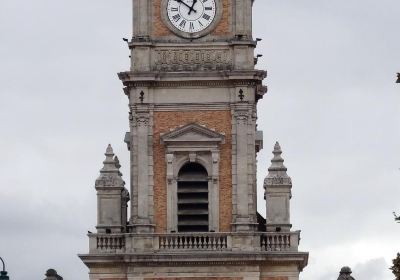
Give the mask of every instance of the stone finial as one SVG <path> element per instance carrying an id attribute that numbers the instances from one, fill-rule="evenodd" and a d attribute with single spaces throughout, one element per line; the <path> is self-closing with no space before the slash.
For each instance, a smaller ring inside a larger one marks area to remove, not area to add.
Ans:
<path id="1" fill-rule="evenodd" d="M 114 157 L 114 153 L 111 145 L 109 144 L 106 150 L 105 156 L 106 156 L 105 162 L 104 160 L 103 162 L 104 166 L 101 170 L 100 172 L 103 173 L 113 173 L 118 172 L 118 171 Z"/>
<path id="2" fill-rule="evenodd" d="M 56 270 L 52 269 L 48 269 L 45 275 L 46 277 L 46 279 L 44 280 L 63 280 L 63 276 L 62 278 L 60 275 L 58 275 Z"/>
<path id="3" fill-rule="evenodd" d="M 105 154 L 106 158 L 103 162 L 104 166 L 103 167 L 100 171 L 100 176 L 97 178 L 96 183 L 96 187 L 119 187 L 124 185 L 124 183 L 122 179 L 122 174 L 119 170 L 120 165 L 119 162 L 118 158 L 115 156 L 112 148 L 109 144 L 107 148 Z"/>
<path id="4" fill-rule="evenodd" d="M 268 170 L 271 172 L 272 171 L 287 171 L 287 168 L 283 165 L 284 160 L 281 156 L 282 152 L 281 146 L 280 146 L 279 142 L 276 142 L 273 152 L 274 157 L 273 158 L 271 161 L 271 165 Z"/>
<path id="5" fill-rule="evenodd" d="M 350 267 L 346 266 L 344 267 L 342 267 L 339 274 L 338 280 L 355 280 L 351 275 L 352 271 L 351 271 Z"/>
<path id="6" fill-rule="evenodd" d="M 291 179 L 288 175 L 287 173 L 287 169 L 284 165 L 284 160 L 281 155 L 282 154 L 282 150 L 280 145 L 279 142 L 276 142 L 273 152 L 274 157 L 271 161 L 271 165 L 268 169 L 269 172 L 264 182 L 264 189 L 265 189 L 269 186 L 280 186 L 284 185 L 289 186 L 291 187 L 292 183 Z"/>

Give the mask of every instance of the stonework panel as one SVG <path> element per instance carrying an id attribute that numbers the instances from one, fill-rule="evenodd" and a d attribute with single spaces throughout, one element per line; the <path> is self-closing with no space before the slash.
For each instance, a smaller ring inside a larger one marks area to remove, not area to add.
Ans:
<path id="1" fill-rule="evenodd" d="M 154 204 L 156 232 L 161 233 L 166 232 L 167 226 L 167 202 L 165 148 L 160 142 L 160 134 L 168 132 L 176 127 L 190 123 L 196 123 L 204 125 L 210 129 L 214 129 L 219 133 L 225 134 L 225 143 L 221 145 L 220 163 L 219 167 L 220 173 L 220 199 L 219 203 L 220 219 L 220 232 L 231 232 L 232 212 L 232 184 L 231 161 L 231 111 L 205 111 L 183 112 L 154 112 L 154 135 L 153 139 L 154 151 Z"/>
<path id="2" fill-rule="evenodd" d="M 161 37 L 173 35 L 175 34 L 163 23 L 161 15 L 161 0 L 153 0 L 153 24 L 152 35 L 155 37 Z M 223 10 L 222 16 L 220 22 L 211 34 L 217 36 L 229 35 L 231 30 L 230 26 L 231 16 L 231 0 L 222 0 L 222 4 Z"/>

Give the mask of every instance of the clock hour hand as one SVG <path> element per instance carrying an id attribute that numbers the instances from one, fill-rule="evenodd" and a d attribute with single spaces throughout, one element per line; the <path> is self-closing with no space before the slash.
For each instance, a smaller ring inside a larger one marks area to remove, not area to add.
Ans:
<path id="1" fill-rule="evenodd" d="M 196 14 L 197 13 L 196 10 L 195 10 L 190 6 L 187 4 L 182 0 L 174 0 L 177 1 L 179 3 L 181 3 L 186 6 L 190 9 L 189 11 L 193 10 Z"/>
<path id="2" fill-rule="evenodd" d="M 197 2 L 199 0 L 193 0 L 193 3 L 189 11 L 188 15 L 190 15 L 193 10 L 196 14 L 196 12 L 194 9 L 194 6 Z"/>

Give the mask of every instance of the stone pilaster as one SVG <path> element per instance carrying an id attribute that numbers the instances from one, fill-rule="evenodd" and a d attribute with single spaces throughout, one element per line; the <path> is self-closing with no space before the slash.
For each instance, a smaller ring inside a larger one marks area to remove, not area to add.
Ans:
<path id="1" fill-rule="evenodd" d="M 233 195 L 233 231 L 250 231 L 255 230 L 256 224 L 256 196 L 254 183 L 255 169 L 255 134 L 256 126 L 253 109 L 253 106 L 247 102 L 239 102 L 234 105 L 232 110 L 233 118 L 233 131 L 232 135 L 233 139 L 232 146 L 232 157 Z"/>
<path id="2" fill-rule="evenodd" d="M 153 158 L 152 141 L 152 108 L 147 104 L 141 103 L 131 106 L 132 115 L 131 128 L 131 168 L 132 172 L 131 181 L 132 203 L 130 224 L 133 228 L 134 232 L 153 232 Z"/>

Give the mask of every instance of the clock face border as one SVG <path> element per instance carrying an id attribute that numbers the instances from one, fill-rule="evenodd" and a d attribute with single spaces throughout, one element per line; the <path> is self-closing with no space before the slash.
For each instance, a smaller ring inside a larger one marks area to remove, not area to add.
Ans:
<path id="1" fill-rule="evenodd" d="M 172 32 L 180 37 L 191 39 L 195 39 L 206 36 L 210 33 L 216 28 L 220 21 L 222 16 L 222 0 L 214 0 L 216 5 L 216 13 L 214 19 L 210 25 L 208 27 L 201 31 L 192 33 L 182 31 L 175 27 L 170 21 L 168 17 L 168 13 L 167 9 L 168 3 L 169 0 L 162 0 L 161 5 L 161 17 L 163 22 Z"/>

